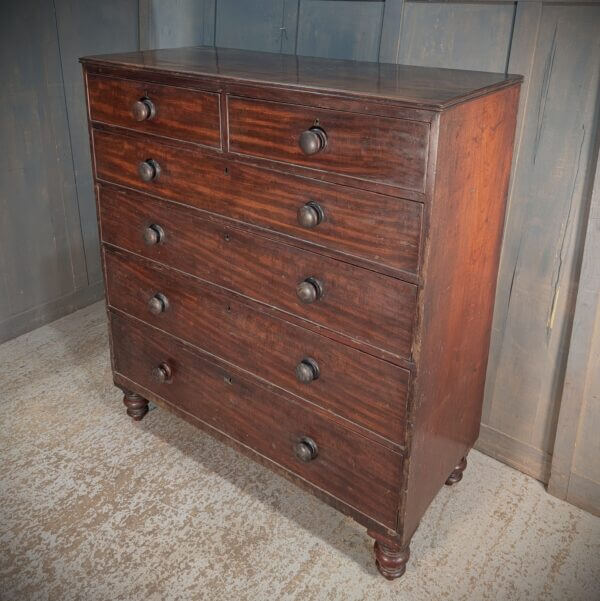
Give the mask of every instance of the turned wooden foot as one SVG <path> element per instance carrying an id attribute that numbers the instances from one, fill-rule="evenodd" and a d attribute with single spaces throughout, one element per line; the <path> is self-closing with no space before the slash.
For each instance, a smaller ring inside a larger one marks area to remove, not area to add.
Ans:
<path id="1" fill-rule="evenodd" d="M 375 539 L 374 546 L 375 559 L 377 568 L 386 579 L 391 580 L 401 577 L 405 572 L 410 553 L 409 545 L 402 547 L 391 539 L 369 530 L 368 534 Z"/>
<path id="2" fill-rule="evenodd" d="M 123 401 L 127 408 L 127 413 L 134 421 L 140 421 L 148 411 L 148 401 L 139 395 L 129 391 L 124 391 L 124 397 Z"/>
<path id="3" fill-rule="evenodd" d="M 446 485 L 450 486 L 459 482 L 463 478 L 463 473 L 467 466 L 467 460 L 464 456 L 459 463 L 453 470 L 448 478 L 445 483 Z"/>

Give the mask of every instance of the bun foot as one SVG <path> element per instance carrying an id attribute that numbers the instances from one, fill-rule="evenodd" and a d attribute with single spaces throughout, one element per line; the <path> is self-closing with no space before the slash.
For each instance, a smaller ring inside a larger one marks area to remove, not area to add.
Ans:
<path id="1" fill-rule="evenodd" d="M 127 408 L 127 414 L 135 421 L 140 421 L 148 411 L 148 401 L 139 395 L 129 391 L 124 391 L 124 397 L 123 401 Z"/>
<path id="2" fill-rule="evenodd" d="M 453 470 L 448 478 L 445 483 L 446 485 L 450 486 L 459 482 L 463 478 L 463 473 L 467 466 L 467 460 L 464 456 L 459 463 Z"/>
<path id="3" fill-rule="evenodd" d="M 410 556 L 410 550 L 408 544 L 404 548 L 391 540 L 373 532 L 367 532 L 371 537 L 375 538 L 374 549 L 376 565 L 379 572 L 388 580 L 393 580 L 402 576 L 405 572 L 407 563 Z"/>

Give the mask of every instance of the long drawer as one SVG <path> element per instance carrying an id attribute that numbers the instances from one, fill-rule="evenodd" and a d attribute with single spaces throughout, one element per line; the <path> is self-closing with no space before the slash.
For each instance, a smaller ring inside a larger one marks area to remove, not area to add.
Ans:
<path id="1" fill-rule="evenodd" d="M 88 75 L 88 95 L 90 116 L 92 120 L 153 134 L 214 147 L 221 149 L 219 94 L 124 79 L 116 79 L 92 75 Z"/>
<path id="2" fill-rule="evenodd" d="M 112 189 L 101 188 L 99 203 L 103 241 L 164 263 L 320 325 L 325 328 L 347 334 L 352 338 L 402 357 L 410 356 L 417 292 L 417 287 L 404 281 L 351 265 L 212 221 L 196 211 L 150 197 L 143 198 Z M 159 243 L 149 245 L 143 240 L 147 227 L 159 228 L 163 233 Z"/>
<path id="3" fill-rule="evenodd" d="M 162 329 L 301 397 L 400 444 L 404 443 L 406 405 L 409 371 L 331 340 L 326 337 L 268 315 L 250 306 L 237 295 L 207 283 L 124 253 L 105 250 L 106 279 L 108 299 L 111 306 Z M 164 309 L 157 313 L 151 312 L 162 305 Z"/>
<path id="4" fill-rule="evenodd" d="M 429 138 L 429 125 L 421 122 L 345 112 L 245 98 L 228 97 L 229 151 L 289 163 L 420 192 L 424 192 Z M 322 132 L 321 150 L 308 155 L 300 148 L 300 136 L 305 132 L 314 131 Z"/>
<path id="5" fill-rule="evenodd" d="M 382 523 L 394 528 L 401 480 L 402 455 L 343 427 L 317 412 L 262 386 L 236 371 L 221 367 L 168 336 L 150 328 L 113 314 L 111 320 L 115 372 L 121 374 L 170 403 L 183 410 Z M 156 367 L 168 374 L 167 380 L 161 383 L 152 375 Z M 311 453 L 300 460 L 297 445 L 309 445 Z"/>
<path id="6" fill-rule="evenodd" d="M 96 172 L 99 179 L 133 188 L 255 225 L 267 228 L 395 269 L 416 273 L 418 269 L 422 211 L 420 203 L 283 174 L 224 159 L 213 153 L 176 148 L 151 138 L 133 137 L 95 130 L 93 135 L 96 158 Z M 303 227 L 298 220 L 298 210 L 316 203 L 321 210 L 322 221 L 311 227 Z M 148 159 L 156 161 L 160 167 L 160 177 L 144 182 L 138 174 L 139 164 Z"/>

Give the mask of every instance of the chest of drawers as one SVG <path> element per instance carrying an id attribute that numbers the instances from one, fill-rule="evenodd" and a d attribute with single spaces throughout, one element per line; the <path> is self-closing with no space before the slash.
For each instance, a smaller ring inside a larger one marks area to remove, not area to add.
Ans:
<path id="1" fill-rule="evenodd" d="M 382 575 L 394 579 L 405 571 L 411 537 L 439 487 L 460 481 L 468 452 L 478 436 L 496 279 L 520 85 L 518 76 L 317 59 L 202 47 L 83 58 L 115 384 L 123 389 L 128 415 L 139 421 L 150 399 L 282 474 L 366 526 L 375 543 L 376 563 Z"/>

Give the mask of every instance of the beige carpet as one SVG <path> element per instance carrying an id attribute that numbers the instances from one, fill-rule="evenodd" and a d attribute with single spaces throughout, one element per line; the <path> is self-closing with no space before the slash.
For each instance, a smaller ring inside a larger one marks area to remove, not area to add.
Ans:
<path id="1" fill-rule="evenodd" d="M 412 556 L 405 578 L 389 583 L 377 575 L 371 555 L 371 543 L 363 528 L 266 470 L 162 410 L 153 410 L 138 425 L 125 416 L 120 394 L 111 384 L 103 304 L 97 304 L 0 347 L 0 599 L 5 600 L 159 601 L 170 600 L 366 600 L 581 600 L 600 600 L 600 519 L 549 496 L 538 482 L 474 451 L 462 483 L 442 490 L 423 520 L 412 544 Z"/>

